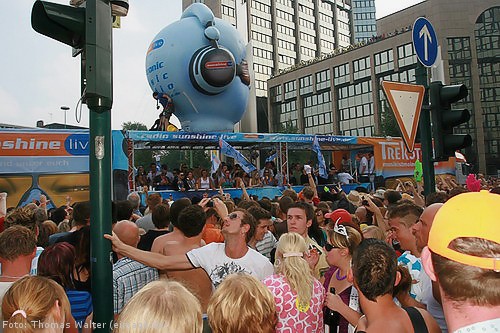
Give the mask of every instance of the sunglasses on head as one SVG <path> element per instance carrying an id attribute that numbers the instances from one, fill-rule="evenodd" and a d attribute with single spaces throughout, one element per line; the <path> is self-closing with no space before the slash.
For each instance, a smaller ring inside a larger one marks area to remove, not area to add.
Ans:
<path id="1" fill-rule="evenodd" d="M 339 225 L 340 217 L 339 217 L 336 222 L 333 229 L 335 233 L 345 236 L 347 240 L 349 240 L 349 236 L 346 229 L 344 225 Z"/>
<path id="2" fill-rule="evenodd" d="M 326 243 L 324 246 L 325 250 L 328 252 L 329 252 L 334 249 L 336 248 L 340 248 L 329 243 Z"/>

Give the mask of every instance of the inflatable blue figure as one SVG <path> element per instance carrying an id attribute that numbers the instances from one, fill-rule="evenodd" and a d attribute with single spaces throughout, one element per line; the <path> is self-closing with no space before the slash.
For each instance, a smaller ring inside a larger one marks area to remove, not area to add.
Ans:
<path id="1" fill-rule="evenodd" d="M 210 9 L 204 4 L 194 3 L 183 12 L 180 20 L 167 26 L 156 35 L 147 52 L 146 61 L 146 72 L 149 84 L 153 92 L 164 93 L 171 97 L 175 106 L 175 114 L 181 122 L 183 130 L 197 132 L 232 132 L 234 125 L 242 118 L 248 102 L 250 79 L 248 65 L 245 59 L 246 55 L 245 44 L 238 32 L 231 24 L 215 17 Z"/>

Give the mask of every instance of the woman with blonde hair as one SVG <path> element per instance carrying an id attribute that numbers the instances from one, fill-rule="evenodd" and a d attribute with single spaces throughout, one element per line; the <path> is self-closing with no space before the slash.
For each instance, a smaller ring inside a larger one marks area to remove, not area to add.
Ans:
<path id="1" fill-rule="evenodd" d="M 8 289 L 3 298 L 2 304 L 3 328 L 4 333 L 8 333 L 49 332 L 54 333 L 65 332 L 76 332 L 74 321 L 72 316 L 68 299 L 62 287 L 55 282 L 47 278 L 38 276 L 27 276 L 17 281 Z"/>
<path id="2" fill-rule="evenodd" d="M 270 333 L 275 332 L 276 320 L 277 322 L 276 311 L 273 296 L 265 286 L 256 278 L 250 275 L 243 273 L 238 273 L 227 276 L 224 280 L 218 287 L 212 296 L 209 303 L 207 311 L 209 323 L 213 333 Z"/>
<path id="3" fill-rule="evenodd" d="M 197 298 L 185 287 L 179 282 L 168 280 L 160 280 L 149 283 L 145 286 L 130 299 L 120 314 L 114 326 L 114 333 L 162 333 L 166 332 L 187 333 L 201 333 L 203 327 L 201 306 Z"/>
<path id="4" fill-rule="evenodd" d="M 324 290 L 320 282 L 314 277 L 309 265 L 305 258 L 308 253 L 308 248 L 303 237 L 296 233 L 285 233 L 280 238 L 277 247 L 275 265 L 275 274 L 267 278 L 263 281 L 274 296 L 278 318 L 278 323 L 276 327 L 276 332 L 314 332 L 321 333 L 324 331 L 322 310 L 325 296 Z"/>
<path id="5" fill-rule="evenodd" d="M 357 291 L 347 277 L 347 274 L 350 268 L 350 262 L 354 251 L 363 239 L 361 234 L 355 228 L 339 223 L 339 218 L 335 223 L 332 229 L 327 229 L 328 239 L 324 247 L 326 255 L 326 260 L 330 267 L 324 276 L 323 285 L 326 291 L 336 291 L 327 293 L 325 312 L 325 325 L 329 325 L 330 332 L 351 333 L 355 331 L 354 327 L 361 316 Z M 335 311 L 340 314 L 338 323 L 331 323 L 328 315 L 331 310 Z"/>

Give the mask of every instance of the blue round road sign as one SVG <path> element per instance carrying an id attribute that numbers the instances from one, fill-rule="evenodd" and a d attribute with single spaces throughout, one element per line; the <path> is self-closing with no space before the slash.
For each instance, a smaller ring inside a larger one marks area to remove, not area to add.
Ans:
<path id="1" fill-rule="evenodd" d="M 426 18 L 420 17 L 414 22 L 413 26 L 412 35 L 414 48 L 418 58 L 423 65 L 427 67 L 431 67 L 435 62 L 437 57 L 438 49 L 438 41 L 433 26 Z"/>

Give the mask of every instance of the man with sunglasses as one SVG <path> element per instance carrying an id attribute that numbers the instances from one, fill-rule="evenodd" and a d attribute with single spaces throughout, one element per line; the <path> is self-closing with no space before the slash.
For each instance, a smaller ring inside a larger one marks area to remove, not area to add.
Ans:
<path id="1" fill-rule="evenodd" d="M 261 254 L 247 246 L 247 242 L 251 239 L 255 231 L 256 222 L 253 216 L 245 210 L 237 209 L 229 215 L 225 203 L 219 199 L 213 198 L 214 207 L 220 216 L 224 216 L 222 227 L 222 232 L 225 238 L 225 243 L 212 243 L 190 251 L 185 255 L 177 255 L 165 256 L 161 254 L 138 250 L 125 244 L 119 240 L 114 233 L 111 235 L 107 234 L 103 236 L 112 241 L 114 251 L 152 267 L 162 270 L 188 270 L 196 268 L 203 268 L 210 278 L 214 289 L 230 274 L 242 272 L 255 276 L 261 280 L 274 273 L 273 267 L 269 260 Z"/>
<path id="2" fill-rule="evenodd" d="M 330 267 L 326 261 L 325 255 L 318 244 L 317 241 L 309 237 L 308 232 L 309 227 L 312 225 L 314 216 L 314 209 L 312 205 L 304 202 L 297 202 L 288 207 L 287 218 L 287 224 L 288 232 L 295 232 L 301 235 L 305 240 L 310 249 L 309 255 L 306 259 L 314 270 L 314 274 L 317 279 Z"/>

